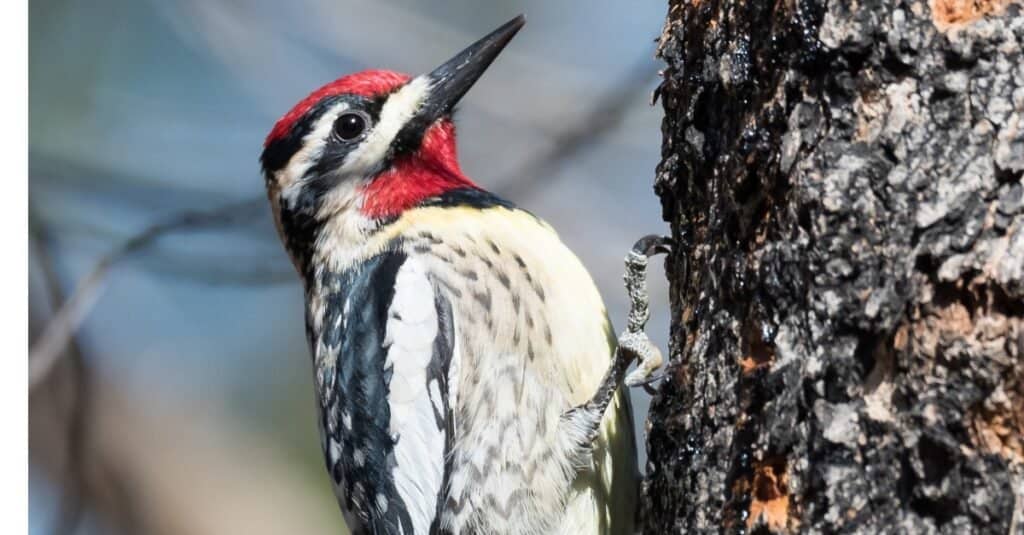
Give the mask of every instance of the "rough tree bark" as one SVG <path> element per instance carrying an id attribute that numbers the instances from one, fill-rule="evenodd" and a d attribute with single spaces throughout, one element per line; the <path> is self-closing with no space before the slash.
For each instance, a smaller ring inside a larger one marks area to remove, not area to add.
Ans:
<path id="1" fill-rule="evenodd" d="M 1019 3 L 996 0 L 672 0 L 659 51 L 667 66 L 659 93 L 665 111 L 663 156 L 655 186 L 678 246 L 665 264 L 670 279 L 673 320 L 668 377 L 653 402 L 649 420 L 649 460 L 642 515 L 645 533 L 687 532 L 928 533 L 1024 533 L 1024 187 L 1024 11 Z"/>

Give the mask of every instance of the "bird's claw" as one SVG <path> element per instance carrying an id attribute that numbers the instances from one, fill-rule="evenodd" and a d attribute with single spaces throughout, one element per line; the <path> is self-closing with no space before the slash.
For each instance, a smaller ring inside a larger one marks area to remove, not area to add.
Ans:
<path id="1" fill-rule="evenodd" d="M 669 254 L 672 250 L 672 239 L 668 237 L 653 235 L 647 235 L 637 241 L 632 248 L 631 252 L 639 254 L 649 258 L 658 254 Z"/>
<path id="2" fill-rule="evenodd" d="M 626 332 L 618 339 L 619 347 L 633 355 L 638 361 L 637 367 L 625 377 L 624 381 L 627 386 L 632 387 L 642 386 L 649 383 L 653 372 L 661 367 L 664 361 L 662 354 L 657 347 L 644 332 L 634 333 Z"/>

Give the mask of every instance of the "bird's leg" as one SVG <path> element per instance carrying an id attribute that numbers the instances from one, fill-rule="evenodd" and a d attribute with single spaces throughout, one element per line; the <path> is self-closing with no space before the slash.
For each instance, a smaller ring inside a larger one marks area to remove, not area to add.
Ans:
<path id="1" fill-rule="evenodd" d="M 661 352 L 645 333 L 644 329 L 649 318 L 649 297 L 646 281 L 646 270 L 649 258 L 660 253 L 667 253 L 671 251 L 669 238 L 651 235 L 640 239 L 626 257 L 626 271 L 624 278 L 631 305 L 627 320 L 627 329 L 618 338 L 617 356 L 625 353 L 632 356 L 628 360 L 639 359 L 637 368 L 625 378 L 625 385 L 632 387 L 639 386 L 648 382 L 653 372 L 662 366 L 663 360 Z"/>
<path id="2" fill-rule="evenodd" d="M 588 447 L 596 437 L 606 409 L 623 380 L 629 386 L 639 386 L 649 382 L 651 373 L 663 364 L 663 356 L 643 330 L 649 317 L 649 298 L 646 282 L 646 270 L 649 257 L 662 253 L 668 253 L 671 249 L 671 239 L 650 234 L 638 240 L 626 257 L 624 281 L 630 300 L 630 307 L 626 330 L 618 337 L 618 344 L 610 366 L 596 392 L 589 401 L 566 412 L 562 419 L 579 445 Z M 636 369 L 626 377 L 626 370 L 635 359 L 639 361 Z"/>

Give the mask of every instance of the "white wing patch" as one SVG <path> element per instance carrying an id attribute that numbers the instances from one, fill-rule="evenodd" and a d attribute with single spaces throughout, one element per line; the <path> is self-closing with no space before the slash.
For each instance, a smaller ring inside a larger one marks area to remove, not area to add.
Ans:
<path id="1" fill-rule="evenodd" d="M 402 265 L 396 276 L 394 296 L 389 311 L 384 345 L 387 350 L 386 366 L 392 369 L 389 397 L 390 407 L 390 433 L 397 441 L 394 451 L 397 463 L 393 474 L 397 492 L 404 502 L 411 518 L 415 533 L 428 533 L 435 516 L 438 496 L 444 479 L 445 429 L 439 428 L 435 413 L 444 414 L 440 388 L 436 380 L 427 381 L 427 371 L 432 359 L 439 325 L 434 292 L 423 264 L 415 258 L 410 258 Z"/>

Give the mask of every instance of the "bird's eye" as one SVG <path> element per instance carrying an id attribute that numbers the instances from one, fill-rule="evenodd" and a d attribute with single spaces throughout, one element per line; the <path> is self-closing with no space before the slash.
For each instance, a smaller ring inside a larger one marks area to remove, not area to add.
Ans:
<path id="1" fill-rule="evenodd" d="M 337 118 L 334 124 L 334 132 L 341 140 L 350 141 L 355 139 L 362 135 L 366 128 L 367 120 L 363 114 L 350 112 L 343 114 Z"/>

